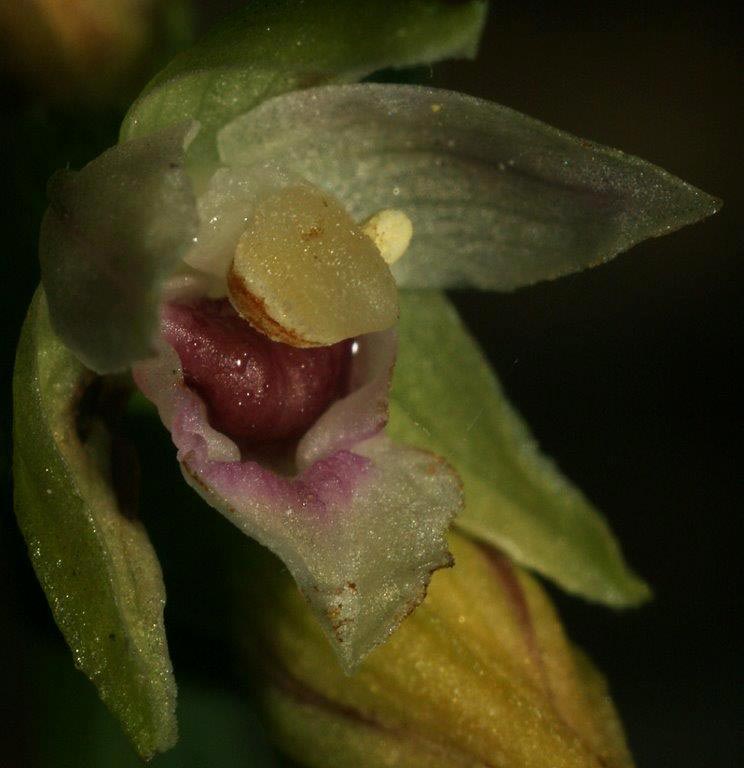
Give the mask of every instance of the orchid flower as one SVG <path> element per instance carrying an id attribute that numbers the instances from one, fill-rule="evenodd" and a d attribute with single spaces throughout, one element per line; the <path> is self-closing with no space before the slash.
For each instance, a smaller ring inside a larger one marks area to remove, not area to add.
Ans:
<path id="1" fill-rule="evenodd" d="M 428 87 L 354 82 L 376 70 L 474 54 L 484 17 L 485 3 L 413 0 L 394 4 L 255 3 L 160 73 L 132 106 L 122 125 L 120 142 L 78 172 L 62 171 L 53 177 L 40 239 L 42 285 L 33 301 L 19 347 L 15 380 L 16 512 L 50 604 L 80 667 L 90 676 L 143 755 L 166 749 L 175 739 L 175 690 L 162 621 L 164 590 L 156 557 L 141 524 L 121 507 L 122 474 L 101 411 L 132 377 L 170 431 L 185 480 L 213 507 L 284 561 L 348 673 L 422 601 L 432 572 L 452 563 L 445 536 L 451 523 L 581 596 L 616 606 L 633 605 L 648 597 L 648 587 L 628 569 L 601 515 L 544 457 L 505 399 L 494 375 L 440 290 L 455 287 L 509 290 L 604 262 L 643 239 L 663 234 L 715 212 L 717 201 L 647 162 L 574 137 L 491 102 Z"/>

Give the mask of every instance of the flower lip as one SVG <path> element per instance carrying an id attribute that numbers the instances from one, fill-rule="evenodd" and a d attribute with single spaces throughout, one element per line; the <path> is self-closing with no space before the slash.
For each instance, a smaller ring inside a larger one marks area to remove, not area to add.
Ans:
<path id="1" fill-rule="evenodd" d="M 347 340 L 331 346 L 302 349 L 273 341 L 255 330 L 238 315 L 226 300 L 202 300 L 186 304 L 166 304 L 162 313 L 162 332 L 165 339 L 177 352 L 183 368 L 185 384 L 197 392 L 206 404 L 211 425 L 242 446 L 252 446 L 300 438 L 333 401 L 347 393 L 353 341 Z"/>
<path id="2" fill-rule="evenodd" d="M 171 432 L 184 478 L 204 499 L 248 535 L 270 548 L 284 561 L 316 613 L 346 670 L 351 671 L 362 657 L 387 637 L 423 595 L 432 570 L 451 564 L 443 534 L 462 503 L 460 483 L 447 464 L 427 452 L 396 445 L 381 432 L 387 420 L 387 396 L 396 348 L 396 333 L 387 331 L 361 336 L 350 366 L 348 394 L 334 401 L 294 445 L 286 445 L 281 457 L 259 450 L 247 452 L 209 423 L 207 406 L 196 391 L 186 385 L 183 368 L 175 350 L 161 336 L 157 356 L 136 364 L 132 374 L 143 393 L 157 405 L 162 420 Z"/>

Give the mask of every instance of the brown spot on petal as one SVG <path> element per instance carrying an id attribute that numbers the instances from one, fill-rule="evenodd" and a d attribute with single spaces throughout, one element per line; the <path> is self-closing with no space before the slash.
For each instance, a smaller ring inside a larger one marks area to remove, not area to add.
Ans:
<path id="1" fill-rule="evenodd" d="M 306 230 L 301 233 L 301 239 L 304 241 L 315 239 L 321 237 L 323 232 L 322 227 L 318 226 L 314 226 Z"/>

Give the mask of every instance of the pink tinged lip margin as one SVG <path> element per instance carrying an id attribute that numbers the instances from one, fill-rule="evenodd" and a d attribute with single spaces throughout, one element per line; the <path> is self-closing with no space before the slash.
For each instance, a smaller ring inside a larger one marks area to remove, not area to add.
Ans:
<path id="1" fill-rule="evenodd" d="M 184 479 L 213 507 L 249 536 L 270 549 L 284 561 L 315 612 L 344 669 L 350 673 L 367 653 L 386 639 L 424 597 L 432 572 L 452 564 L 445 533 L 462 505 L 462 489 L 456 474 L 444 461 L 427 452 L 393 443 L 382 431 L 387 421 L 388 393 L 397 345 L 394 331 L 386 331 L 360 338 L 360 350 L 352 362 L 350 394 L 332 404 L 300 440 L 296 449 L 297 474 L 287 478 L 252 459 L 243 458 L 234 442 L 210 426 L 204 401 L 185 385 L 178 355 L 162 338 L 156 341 L 157 356 L 133 366 L 133 377 L 144 394 L 155 403 L 176 447 Z"/>

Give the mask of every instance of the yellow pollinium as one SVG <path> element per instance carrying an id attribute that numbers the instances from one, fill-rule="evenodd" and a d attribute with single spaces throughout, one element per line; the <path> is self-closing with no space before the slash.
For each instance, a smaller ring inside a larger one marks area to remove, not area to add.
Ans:
<path id="1" fill-rule="evenodd" d="M 228 275 L 228 290 L 230 301 L 241 316 L 272 339 L 300 347 L 329 345 L 344 339 L 387 328 L 395 324 L 398 313 L 397 289 L 388 265 L 376 244 L 377 240 L 366 235 L 335 197 L 309 185 L 294 185 L 286 188 L 262 201 L 255 210 L 248 227 L 239 240 Z"/>
<path id="2" fill-rule="evenodd" d="M 404 212 L 394 209 L 385 209 L 372 216 L 364 223 L 362 230 L 373 242 L 387 264 L 393 264 L 401 258 L 407 249 L 413 233 L 412 223 Z"/>

